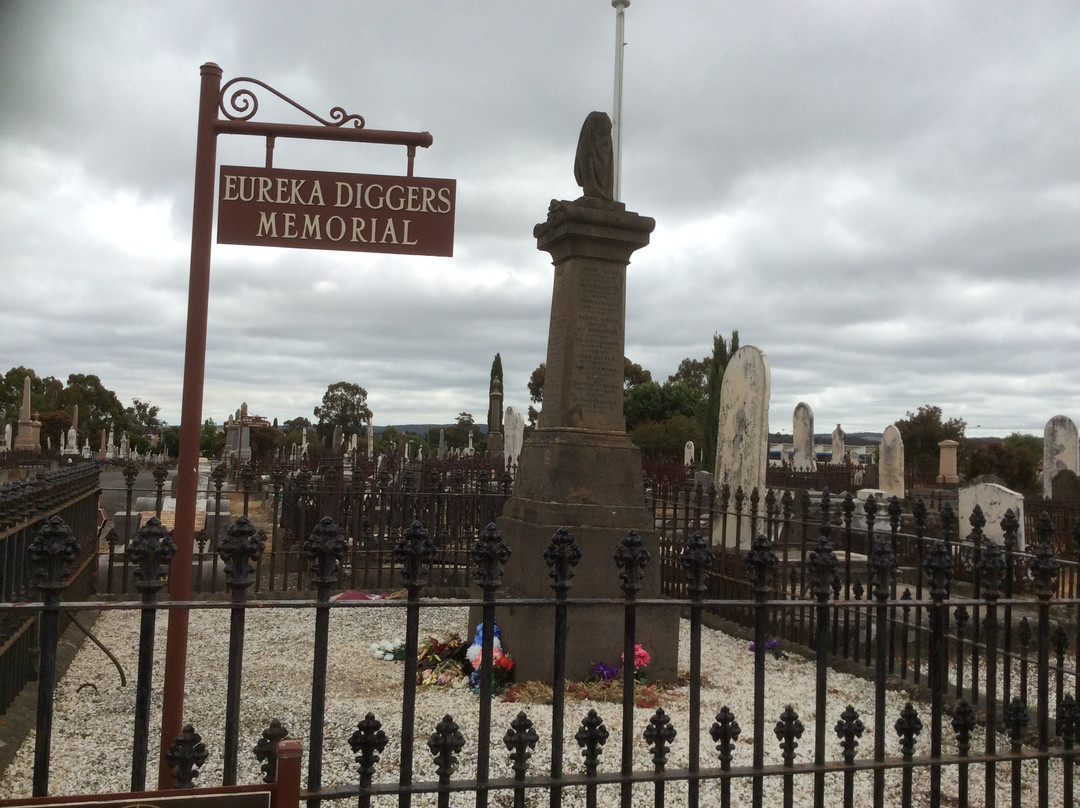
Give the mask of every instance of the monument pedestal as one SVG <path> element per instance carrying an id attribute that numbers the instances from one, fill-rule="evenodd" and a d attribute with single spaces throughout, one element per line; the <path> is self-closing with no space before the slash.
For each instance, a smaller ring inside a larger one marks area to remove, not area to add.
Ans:
<path id="1" fill-rule="evenodd" d="M 652 516 L 644 504 L 640 451 L 627 436 L 565 429 L 537 430 L 522 447 L 518 485 L 514 496 L 505 505 L 497 524 L 513 549 L 505 574 L 507 596 L 554 600 L 549 569 L 542 554 L 561 527 L 569 528 L 581 553 L 568 596 L 572 598 L 619 599 L 623 597 L 614 553 L 626 532 L 637 529 L 651 555 L 637 599 L 653 599 L 661 597 L 659 545 L 652 529 Z M 569 681 L 586 679 L 597 662 L 620 667 L 623 648 L 624 606 L 603 602 L 595 605 L 569 607 L 566 675 Z M 514 657 L 517 681 L 553 681 L 554 606 L 507 607 L 499 611 L 504 646 Z M 652 655 L 649 671 L 652 679 L 671 680 L 677 676 L 679 610 L 642 605 L 636 608 L 636 641 Z"/>
<path id="2" fill-rule="evenodd" d="M 624 638 L 624 606 L 609 601 L 624 598 L 614 554 L 626 532 L 637 529 L 651 555 L 637 599 L 660 598 L 660 555 L 651 516 L 645 504 L 640 451 L 626 435 L 623 405 L 626 266 L 633 251 L 647 244 L 655 221 L 627 211 L 621 203 L 586 197 L 573 202 L 552 201 L 547 221 L 534 229 L 539 248 L 552 254 L 555 271 L 542 411 L 538 428 L 522 445 L 514 496 L 505 503 L 498 525 L 513 552 L 504 572 L 504 595 L 548 600 L 551 605 L 502 607 L 498 616 L 504 647 L 514 660 L 516 681 L 554 681 L 554 593 L 543 553 L 560 527 L 568 528 L 582 554 L 567 597 L 597 599 L 597 604 L 569 606 L 566 675 L 569 681 L 587 678 L 595 662 L 620 667 Z M 636 607 L 636 642 L 649 651 L 651 678 L 670 680 L 677 676 L 679 614 L 677 609 L 643 605 Z"/>

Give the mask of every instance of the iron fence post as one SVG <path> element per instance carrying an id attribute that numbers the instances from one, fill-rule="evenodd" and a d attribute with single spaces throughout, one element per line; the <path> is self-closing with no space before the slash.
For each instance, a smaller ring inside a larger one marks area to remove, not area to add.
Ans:
<path id="1" fill-rule="evenodd" d="M 562 801 L 562 787 L 559 782 L 563 776 L 563 737 L 565 717 L 565 681 L 567 630 L 567 598 L 574 574 L 574 569 L 580 561 L 582 553 L 569 530 L 564 527 L 554 533 L 550 544 L 543 552 L 543 557 L 549 569 L 549 576 L 552 580 L 551 586 L 555 594 L 553 667 L 552 735 L 551 740 L 551 777 L 555 781 L 550 790 L 550 808 L 560 808 Z"/>
<path id="2" fill-rule="evenodd" d="M 623 681 L 621 757 L 621 773 L 624 778 L 629 777 L 633 770 L 633 717 L 635 698 L 636 668 L 636 595 L 644 579 L 644 570 L 652 557 L 637 530 L 630 530 L 623 537 L 615 551 L 614 560 L 619 569 L 620 585 L 626 600 L 624 611 L 624 631 L 622 677 Z M 620 788 L 620 797 L 622 808 L 630 808 L 632 797 L 632 783 L 624 779 Z"/>
<path id="3" fill-rule="evenodd" d="M 321 789 L 327 658 L 328 654 L 329 613 L 330 589 L 338 580 L 338 573 L 347 551 L 347 543 L 338 525 L 329 517 L 323 517 L 304 544 L 304 550 L 310 560 L 311 580 L 317 591 L 317 598 L 313 662 L 311 719 L 309 741 L 308 791 L 317 792 Z M 308 808 L 317 808 L 318 801 L 310 800 Z"/>
<path id="4" fill-rule="evenodd" d="M 746 558 L 746 567 L 754 601 L 754 712 L 753 767 L 755 771 L 752 781 L 752 799 L 754 808 L 761 808 L 763 797 L 763 776 L 759 773 L 764 764 L 765 657 L 765 651 L 768 610 L 767 602 L 772 586 L 772 580 L 779 562 L 772 550 L 772 543 L 763 535 L 755 538 L 751 549 Z"/>
<path id="5" fill-rule="evenodd" d="M 231 525 L 223 539 L 217 545 L 217 553 L 224 563 L 226 580 L 233 606 L 230 612 L 230 634 L 227 685 L 223 771 L 223 785 L 235 785 L 238 759 L 241 687 L 246 611 L 244 606 L 247 590 L 254 582 L 254 574 L 265 546 L 265 537 L 246 516 L 241 516 Z"/>
<path id="6" fill-rule="evenodd" d="M 35 569 L 36 585 L 43 597 L 40 627 L 39 679 L 37 686 L 37 712 L 33 782 L 33 797 L 46 796 L 48 792 L 50 749 L 56 677 L 56 657 L 60 595 L 67 584 L 71 565 L 78 556 L 79 544 L 69 528 L 57 515 L 48 521 L 30 543 L 27 553 Z"/>
<path id="7" fill-rule="evenodd" d="M 407 591 L 406 631 L 402 713 L 401 768 L 399 776 L 399 786 L 403 789 L 409 788 L 412 782 L 413 743 L 415 732 L 415 709 L 419 635 L 419 594 L 429 576 L 432 562 L 436 555 L 436 548 L 428 533 L 419 521 L 413 521 L 394 550 L 394 558 L 401 563 L 402 582 Z M 399 797 L 399 808 L 408 808 L 411 804 L 411 792 L 403 790 Z"/>
<path id="8" fill-rule="evenodd" d="M 169 531 L 162 525 L 157 517 L 153 517 L 137 531 L 135 538 L 127 547 L 126 557 L 134 564 L 135 586 L 141 593 L 143 606 L 141 615 L 132 761 L 131 791 L 145 790 L 149 737 L 149 720 L 154 650 L 154 636 L 156 620 L 156 602 L 159 591 L 166 585 L 171 561 L 176 553 L 176 546 Z"/>
<path id="9" fill-rule="evenodd" d="M 689 726 L 689 772 L 696 776 L 700 769 L 701 641 L 702 617 L 702 600 L 708 589 L 708 578 L 715 556 L 701 532 L 697 531 L 689 539 L 679 559 L 685 572 L 688 593 L 691 600 L 690 615 L 690 672 L 689 693 L 690 703 Z M 688 808 L 697 808 L 699 801 L 699 781 L 693 776 L 688 782 Z"/>
<path id="10" fill-rule="evenodd" d="M 487 783 L 489 775 L 491 715 L 491 705 L 493 689 L 495 621 L 495 596 L 504 567 L 511 555 L 511 548 L 505 543 L 503 535 L 492 521 L 480 533 L 471 553 L 477 569 L 477 581 L 483 592 L 480 679 L 479 729 L 477 755 L 477 808 L 484 808 L 488 801 Z"/>

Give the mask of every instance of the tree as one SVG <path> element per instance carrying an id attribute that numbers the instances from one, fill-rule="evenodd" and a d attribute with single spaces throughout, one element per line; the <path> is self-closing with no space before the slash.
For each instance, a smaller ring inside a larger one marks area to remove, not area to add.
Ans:
<path id="1" fill-rule="evenodd" d="M 668 382 L 685 384 L 700 391 L 703 397 L 707 392 L 710 361 L 709 357 L 699 360 L 692 359 L 688 357 L 681 361 L 675 373 L 668 377 Z"/>
<path id="2" fill-rule="evenodd" d="M 212 418 L 207 418 L 204 422 L 200 434 L 200 452 L 207 457 L 220 457 L 224 449 L 226 437 L 224 431 L 219 429 Z"/>
<path id="3" fill-rule="evenodd" d="M 715 467 L 717 433 L 721 386 L 726 366 L 739 347 L 739 330 L 732 330 L 729 343 L 720 334 L 714 334 L 713 343 L 713 352 L 709 362 L 706 384 L 705 399 L 705 411 L 703 419 L 703 463 L 705 469 L 711 470 Z"/>
<path id="4" fill-rule="evenodd" d="M 124 428 L 135 435 L 142 436 L 159 433 L 163 423 L 157 416 L 161 409 L 157 406 L 138 398 L 134 398 L 132 406 L 125 409 L 125 419 Z"/>
<path id="5" fill-rule="evenodd" d="M 4 412 L 9 423 L 16 423 L 20 417 L 25 378 L 29 376 L 31 380 L 31 417 L 34 413 L 45 414 L 60 410 L 60 395 L 63 390 L 63 384 L 53 376 L 39 377 L 34 370 L 23 366 L 18 366 L 10 369 L 0 380 L 0 409 Z"/>
<path id="6" fill-rule="evenodd" d="M 675 416 L 682 416 L 696 419 L 702 398 L 699 391 L 683 383 L 666 382 L 662 385 L 651 380 L 634 387 L 627 391 L 624 397 L 624 412 L 628 432 L 646 421 L 663 422 Z"/>
<path id="7" fill-rule="evenodd" d="M 167 452 L 168 456 L 174 458 L 178 457 L 179 453 L 180 435 L 180 426 L 165 426 L 162 430 L 162 434 L 161 447 L 163 451 Z"/>
<path id="8" fill-rule="evenodd" d="M 474 434 L 474 449 L 476 443 L 475 424 L 472 414 L 467 412 L 460 412 L 457 417 L 454 425 L 445 429 L 445 434 L 448 448 L 467 448 L 470 434 Z"/>
<path id="9" fill-rule="evenodd" d="M 651 372 L 624 356 L 624 390 L 628 391 L 637 386 L 652 381 Z"/>
<path id="10" fill-rule="evenodd" d="M 1005 441 L 993 440 L 971 446 L 967 461 L 967 475 L 969 479 L 984 475 L 994 475 L 1000 478 L 1008 488 L 1023 493 L 1035 493 L 1038 485 L 1038 470 L 1041 454 L 1037 456 L 1021 441 L 1014 440 L 1010 443 L 1008 437 Z"/>
<path id="11" fill-rule="evenodd" d="M 697 419 L 683 415 L 676 415 L 663 421 L 647 421 L 640 424 L 630 432 L 630 438 L 641 450 L 644 457 L 651 460 L 665 458 L 682 460 L 684 447 L 687 441 L 698 441 L 700 437 L 700 423 Z"/>
<path id="12" fill-rule="evenodd" d="M 539 412 L 532 404 L 542 405 L 543 397 L 543 390 L 546 374 L 546 363 L 541 362 L 531 375 L 527 385 L 530 395 L 530 405 L 528 409 L 528 419 L 529 425 L 535 427 L 538 421 Z"/>
<path id="13" fill-rule="evenodd" d="M 964 455 L 966 422 L 959 418 L 951 418 L 946 421 L 942 420 L 943 413 L 940 407 L 927 404 L 919 407 L 916 413 L 908 412 L 905 418 L 895 422 L 904 444 L 905 467 L 917 476 L 934 474 L 938 471 L 940 454 L 939 443 L 946 439 L 956 440 L 961 444 L 960 455 Z"/>
<path id="14" fill-rule="evenodd" d="M 79 408 L 80 434 L 87 436 L 99 435 L 102 429 L 108 430 L 113 425 L 119 432 L 114 436 L 118 442 L 126 424 L 125 410 L 115 393 L 105 387 L 98 376 L 91 374 L 69 374 L 66 385 L 60 395 L 59 406 L 70 414 L 76 404 Z"/>
<path id="15" fill-rule="evenodd" d="M 343 436 L 350 436 L 354 433 L 361 434 L 365 433 L 372 414 L 366 403 L 367 391 L 357 384 L 340 381 L 329 385 L 323 396 L 321 406 L 314 407 L 314 415 L 319 419 L 316 429 L 320 437 L 328 443 L 332 440 L 335 428 L 340 426 Z"/>

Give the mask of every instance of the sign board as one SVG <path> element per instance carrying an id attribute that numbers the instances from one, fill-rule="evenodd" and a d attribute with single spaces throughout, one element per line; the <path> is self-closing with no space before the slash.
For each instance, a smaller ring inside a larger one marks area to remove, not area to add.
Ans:
<path id="1" fill-rule="evenodd" d="M 456 199 L 456 180 L 229 166 L 221 166 L 218 191 L 218 243 L 452 257 Z"/>

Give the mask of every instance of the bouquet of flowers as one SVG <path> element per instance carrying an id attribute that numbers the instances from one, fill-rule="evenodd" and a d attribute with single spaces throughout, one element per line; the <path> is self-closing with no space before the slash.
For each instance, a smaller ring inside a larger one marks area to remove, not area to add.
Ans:
<path id="1" fill-rule="evenodd" d="M 388 661 L 397 660 L 403 660 L 405 656 L 405 645 L 404 640 L 398 638 L 391 640 L 382 640 L 371 644 L 371 649 L 375 658 Z"/>
<path id="2" fill-rule="evenodd" d="M 648 674 L 646 669 L 651 660 L 649 653 L 645 650 L 641 644 L 636 644 L 634 651 L 634 678 L 640 682 L 648 682 Z M 625 666 L 626 662 L 624 654 L 621 658 Z"/>
<path id="3" fill-rule="evenodd" d="M 464 682 L 464 673 L 461 657 L 462 642 L 457 634 L 452 634 L 449 638 L 442 640 L 435 637 L 429 637 L 420 643 L 418 659 L 417 684 L 422 687 L 437 686 L 461 687 Z"/>
<path id="4" fill-rule="evenodd" d="M 780 642 L 778 638 L 771 638 L 764 643 L 764 650 L 771 653 L 774 657 L 779 659 L 786 658 L 787 654 L 780 648 Z M 750 652 L 756 652 L 756 646 L 754 642 L 748 644 Z"/>
<path id="5" fill-rule="evenodd" d="M 501 642 L 501 630 L 496 623 L 493 630 L 492 675 L 493 690 L 498 691 L 504 690 L 509 682 L 514 666 L 514 662 L 503 650 Z M 466 652 L 466 659 L 473 669 L 469 677 L 469 685 L 477 692 L 480 685 L 480 670 L 482 662 L 483 624 L 478 624 L 472 644 Z"/>

